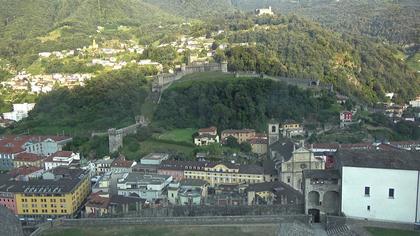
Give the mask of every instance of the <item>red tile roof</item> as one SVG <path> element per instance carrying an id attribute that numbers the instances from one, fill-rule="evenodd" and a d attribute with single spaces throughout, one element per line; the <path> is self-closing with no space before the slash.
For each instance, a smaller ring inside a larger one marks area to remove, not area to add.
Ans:
<path id="1" fill-rule="evenodd" d="M 57 152 L 51 155 L 51 157 L 70 157 L 74 154 L 73 153 L 72 151 L 57 151 Z"/>
<path id="2" fill-rule="evenodd" d="M 135 161 L 128 161 L 124 159 L 126 158 L 121 156 L 119 157 L 112 162 L 111 167 L 116 167 L 129 168 L 133 166 L 134 162 Z"/>
<path id="3" fill-rule="evenodd" d="M 39 142 L 48 139 L 48 138 L 58 142 L 66 140 L 71 139 L 71 137 L 65 136 L 44 136 L 22 135 L 6 135 L 4 136 L 0 136 L 0 153 L 11 154 L 16 154 L 26 151 L 23 149 L 23 145 L 28 142 Z"/>
<path id="4" fill-rule="evenodd" d="M 217 132 L 217 128 L 213 126 L 213 127 L 199 129 L 199 133 L 212 133 Z"/>
<path id="5" fill-rule="evenodd" d="M 32 153 L 28 153 L 24 152 L 26 153 L 21 153 L 16 156 L 14 160 L 16 161 L 33 162 L 39 161 L 43 159 L 44 158 L 40 156 Z"/>

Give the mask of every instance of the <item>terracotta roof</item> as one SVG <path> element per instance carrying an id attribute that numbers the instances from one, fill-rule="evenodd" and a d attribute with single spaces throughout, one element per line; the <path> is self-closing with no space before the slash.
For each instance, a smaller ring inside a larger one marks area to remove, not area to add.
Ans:
<path id="1" fill-rule="evenodd" d="M 217 132 L 217 128 L 213 126 L 213 127 L 199 129 L 199 133 L 210 133 Z"/>
<path id="2" fill-rule="evenodd" d="M 256 131 L 253 129 L 243 129 L 239 130 L 229 129 L 230 130 L 226 130 L 222 131 L 222 134 L 229 133 L 251 133 Z"/>
<path id="3" fill-rule="evenodd" d="M 251 139 L 247 141 L 251 144 L 268 144 L 268 139 L 254 138 Z"/>
<path id="4" fill-rule="evenodd" d="M 122 157 L 120 157 L 116 159 L 112 162 L 111 167 L 116 167 L 129 168 L 133 166 L 134 161 L 128 161 L 124 159 L 126 158 Z"/>
<path id="5" fill-rule="evenodd" d="M 24 135 L 7 135 L 3 136 L 0 136 L 0 153 L 12 154 L 16 154 L 26 151 L 23 149 L 23 145 L 28 142 L 33 142 L 35 143 L 40 142 L 47 139 L 51 139 L 57 142 L 63 141 L 66 140 L 71 139 L 71 137 L 65 136 L 44 136 Z"/>
<path id="6" fill-rule="evenodd" d="M 16 161 L 31 162 L 36 162 L 44 159 L 44 158 L 38 155 L 32 153 L 28 153 L 24 152 L 17 155 L 14 160 Z"/>
<path id="7" fill-rule="evenodd" d="M 110 203 L 110 198 L 100 196 L 100 192 L 96 193 L 92 193 L 89 197 L 86 204 L 87 207 L 91 207 L 107 209 Z"/>
<path id="8" fill-rule="evenodd" d="M 74 153 L 71 151 L 58 151 L 54 153 L 50 156 L 53 157 L 71 157 Z"/>

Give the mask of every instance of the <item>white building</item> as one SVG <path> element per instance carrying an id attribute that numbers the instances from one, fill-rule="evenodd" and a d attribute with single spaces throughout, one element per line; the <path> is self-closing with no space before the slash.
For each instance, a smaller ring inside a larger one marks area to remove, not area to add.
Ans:
<path id="1" fill-rule="evenodd" d="M 408 223 L 420 222 L 420 213 L 419 208 L 420 198 L 419 184 L 420 168 L 419 153 L 404 151 L 348 151 L 340 150 L 336 158 L 338 166 L 342 176 L 341 207 L 341 211 L 348 217 L 364 219 Z"/>
<path id="2" fill-rule="evenodd" d="M 34 108 L 35 104 L 36 103 L 25 103 L 21 104 L 13 104 L 13 111 L 11 112 L 3 113 L 4 120 L 5 119 L 13 120 L 15 121 L 19 121 L 23 119 L 28 117 L 28 113 Z"/>
<path id="3" fill-rule="evenodd" d="M 133 172 L 124 174 L 122 178 L 118 179 L 117 186 L 118 195 L 127 196 L 137 196 L 141 198 L 151 202 L 158 199 L 162 199 L 166 198 L 165 191 L 167 187 L 172 181 L 174 177 L 167 175 L 146 175 L 138 173 Z"/>
<path id="4" fill-rule="evenodd" d="M 413 107 L 419 108 L 420 106 L 420 97 L 419 95 L 416 99 L 409 102 L 410 106 Z"/>
<path id="5" fill-rule="evenodd" d="M 59 166 L 69 166 L 72 162 L 76 160 L 80 160 L 80 156 L 78 153 L 74 153 L 71 151 L 59 151 L 53 154 L 45 160 L 44 164 L 45 166 L 45 170 L 49 170 Z"/>
<path id="6" fill-rule="evenodd" d="M 215 143 L 219 143 L 219 137 L 217 133 L 217 128 L 215 127 L 211 127 L 207 128 L 199 129 L 198 134 L 199 135 L 194 138 L 194 144 L 197 146 L 206 146 Z"/>
<path id="7" fill-rule="evenodd" d="M 163 153 L 151 153 L 141 159 L 140 162 L 140 164 L 147 165 L 160 165 L 163 160 L 167 160 L 169 158 L 169 154 Z"/>
<path id="8" fill-rule="evenodd" d="M 269 6 L 269 8 L 256 9 L 255 11 L 257 16 L 268 15 L 274 15 L 273 11 L 272 10 L 271 6 Z"/>

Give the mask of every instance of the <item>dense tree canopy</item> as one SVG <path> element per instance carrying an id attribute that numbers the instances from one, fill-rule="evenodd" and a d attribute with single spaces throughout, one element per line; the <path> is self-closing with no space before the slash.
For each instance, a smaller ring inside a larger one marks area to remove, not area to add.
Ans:
<path id="1" fill-rule="evenodd" d="M 73 135 L 77 135 L 88 134 L 92 131 L 103 131 L 113 127 L 117 128 L 125 125 L 134 123 L 135 116 L 140 115 L 142 105 L 148 94 L 149 88 L 141 70 L 126 69 L 120 71 L 103 74 L 88 82 L 85 87 L 78 87 L 71 89 L 61 88 L 41 97 L 29 118 L 19 123 L 15 132 L 30 130 L 31 132 L 42 133 L 54 133 L 64 131 Z"/>
<path id="2" fill-rule="evenodd" d="M 205 127 L 214 125 L 221 129 L 232 128 L 253 128 L 265 130 L 265 121 L 271 118 L 276 118 L 281 120 L 292 119 L 299 121 L 310 120 L 325 122 L 336 120 L 338 111 L 334 105 L 335 99 L 327 94 L 322 94 L 322 96 L 314 96 L 314 92 L 302 90 L 296 87 L 287 85 L 269 80 L 253 78 L 251 79 L 212 80 L 189 82 L 182 82 L 165 91 L 162 98 L 155 116 L 156 120 L 165 126 L 172 127 Z"/>

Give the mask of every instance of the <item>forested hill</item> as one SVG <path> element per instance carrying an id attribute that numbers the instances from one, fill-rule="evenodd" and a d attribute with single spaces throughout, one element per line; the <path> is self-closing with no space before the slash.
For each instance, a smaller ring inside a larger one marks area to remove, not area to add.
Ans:
<path id="1" fill-rule="evenodd" d="M 157 7 L 139 0 L 16 0 L 12 1 L 8 0 L 0 0 L 0 20 L 4 27 L 0 27 L 0 37 L 8 39 L 21 39 L 39 36 L 58 28 L 69 28 L 74 31 L 91 32 L 96 31 L 97 26 L 108 24 L 138 25 L 150 22 L 153 22 L 174 17 Z"/>
<path id="2" fill-rule="evenodd" d="M 316 96 L 309 90 L 302 90 L 296 87 L 266 79 L 250 78 L 233 78 L 229 79 L 216 79 L 193 81 L 186 81 L 176 84 L 165 91 L 154 117 L 156 122 L 163 126 L 183 128 L 188 127 L 199 127 L 216 126 L 221 129 L 236 128 L 253 128 L 265 131 L 264 121 L 274 117 L 282 120 L 291 119 L 301 121 L 326 123 L 335 121 L 340 109 L 331 95 L 327 94 Z"/>
<path id="3" fill-rule="evenodd" d="M 124 69 L 101 75 L 87 83 L 85 87 L 77 87 L 73 89 L 62 88 L 40 97 L 35 108 L 31 112 L 29 118 L 17 123 L 12 132 L 19 133 L 26 132 L 42 134 L 52 134 L 64 132 L 76 136 L 89 136 L 92 131 L 105 131 L 109 128 L 113 127 L 118 128 L 135 123 L 135 116 L 141 115 L 141 109 L 150 89 L 150 86 L 140 70 L 129 69 Z"/>
<path id="4" fill-rule="evenodd" d="M 231 0 L 145 0 L 145 1 L 158 7 L 174 15 L 181 16 L 188 18 L 197 18 L 213 16 L 217 15 L 221 15 L 234 12 L 235 9 L 231 3 Z"/>
<path id="5" fill-rule="evenodd" d="M 416 96 L 420 91 L 420 79 L 413 70 L 412 72 L 398 56 L 403 53 L 396 48 L 380 41 L 371 40 L 363 37 L 356 37 L 352 35 L 342 35 L 325 29 L 314 23 L 296 16 L 270 17 L 251 17 L 238 14 L 232 17 L 227 17 L 224 23 L 218 23 L 228 29 L 228 33 L 219 36 L 217 43 L 230 42 L 232 46 L 223 52 L 217 53 L 216 60 L 228 60 L 230 70 L 237 71 L 255 71 L 273 75 L 277 75 L 289 77 L 319 79 L 333 84 L 338 91 L 349 95 L 352 94 L 367 101 L 374 102 L 383 100 L 386 92 L 395 92 L 399 94 L 400 99 L 406 100 Z M 217 23 L 209 22 L 214 27 Z"/>
<path id="6" fill-rule="evenodd" d="M 233 5 L 237 8 L 244 11 L 251 11 L 257 8 L 272 6 L 275 12 L 283 14 L 288 14 L 292 13 L 312 19 L 336 31 L 350 33 L 359 35 L 361 34 L 380 38 L 395 43 L 403 44 L 420 43 L 420 30 L 419 26 L 420 18 L 420 5 L 418 0 L 342 0 L 338 1 L 334 0 L 302 0 L 298 1 L 286 0 L 232 0 Z"/>

